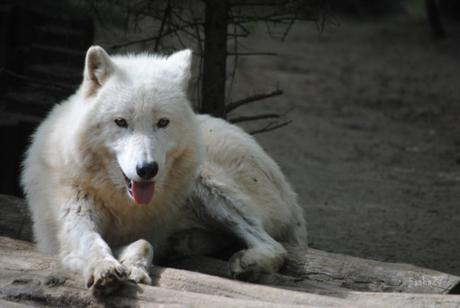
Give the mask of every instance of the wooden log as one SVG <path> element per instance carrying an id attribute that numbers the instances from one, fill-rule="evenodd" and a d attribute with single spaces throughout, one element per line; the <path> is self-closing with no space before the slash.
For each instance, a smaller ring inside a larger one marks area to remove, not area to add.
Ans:
<path id="1" fill-rule="evenodd" d="M 79 276 L 63 271 L 58 262 L 54 257 L 43 255 L 34 251 L 31 243 L 16 240 L 5 237 L 0 237 L 0 298 L 5 301 L 10 301 L 47 306 L 92 306 L 96 307 L 104 305 L 112 307 L 150 307 L 162 304 L 178 306 L 195 307 L 201 307 L 208 305 L 227 307 L 252 306 L 257 307 L 275 307 L 268 302 L 250 300 L 242 296 L 238 299 L 231 299 L 223 296 L 192 293 L 177 285 L 177 290 L 161 287 L 164 268 L 156 268 L 158 286 L 153 287 L 140 285 L 139 286 L 127 284 L 119 293 L 107 298 L 96 298 L 85 288 L 82 280 Z M 178 275 L 167 271 L 164 275 L 167 281 L 168 277 Z"/>
<path id="2" fill-rule="evenodd" d="M 313 249 L 301 250 L 295 247 L 287 247 L 289 255 L 286 263 L 280 274 L 264 275 L 258 284 L 273 286 L 287 290 L 301 291 L 323 295 L 339 295 L 348 294 L 348 289 L 359 291 L 424 293 L 445 294 L 459 287 L 460 277 L 431 270 L 421 268 L 406 264 L 388 263 L 364 259 L 321 251 Z M 27 215 L 26 205 L 22 199 L 9 196 L 0 196 L 0 210 L 3 214 L 0 218 L 0 235 L 27 240 L 31 240 L 30 220 Z M 190 270 L 212 275 L 229 278 L 227 269 L 228 267 L 226 261 L 203 257 L 195 257 L 168 263 L 167 265 L 182 269 Z"/>
<path id="3" fill-rule="evenodd" d="M 280 274 L 264 275 L 259 282 L 261 284 L 282 287 L 294 290 L 298 289 L 319 294 L 336 294 L 348 289 L 360 291 L 446 294 L 459 286 L 460 277 L 403 263 L 389 263 L 370 260 L 312 249 L 301 251 L 294 247 L 287 247 L 289 254 L 288 259 Z M 204 257 L 193 257 L 167 264 L 173 267 L 229 278 L 226 262 Z"/>
<path id="4" fill-rule="evenodd" d="M 323 283 L 319 281 L 309 280 L 308 278 L 294 277 L 278 273 L 274 274 L 268 275 L 262 275 L 260 279 L 257 283 L 263 285 L 274 286 L 285 289 L 305 292 L 326 295 L 338 295 L 349 290 L 334 285 Z M 168 266 L 179 269 L 202 273 L 215 276 L 231 279 L 231 276 L 228 270 L 228 266 L 227 262 L 209 257 L 197 256 L 168 262 Z"/>
<path id="5" fill-rule="evenodd" d="M 382 262 L 322 251 L 314 249 L 310 249 L 306 252 L 295 247 L 287 247 L 289 253 L 284 272 L 292 276 L 300 278 L 307 278 L 314 281 L 330 284 L 354 290 L 381 292 L 435 293 L 440 294 L 447 294 L 455 287 L 460 284 L 460 277 L 403 263 L 392 263 Z"/>
<path id="6" fill-rule="evenodd" d="M 61 270 L 57 260 L 53 257 L 40 254 L 34 251 L 31 243 L 0 236 L 0 305 L 7 307 L 23 307 L 21 304 L 45 307 L 50 306 L 122 307 L 155 307 L 159 306 L 188 307 L 341 307 L 400 307 L 449 306 L 455 307 L 460 305 L 460 296 L 454 295 L 389 293 L 380 293 L 349 291 L 335 291 L 328 295 L 321 295 L 253 284 L 182 270 L 157 267 L 153 270 L 154 286 L 128 284 L 119 292 L 107 298 L 96 298 L 86 289 L 80 277 Z"/>

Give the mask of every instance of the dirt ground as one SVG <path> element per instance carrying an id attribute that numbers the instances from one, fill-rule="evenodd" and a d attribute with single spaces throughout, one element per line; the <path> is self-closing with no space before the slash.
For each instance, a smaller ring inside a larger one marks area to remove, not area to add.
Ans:
<path id="1" fill-rule="evenodd" d="M 239 76 L 233 92 L 234 99 L 256 92 L 271 90 L 278 86 L 286 92 L 283 96 L 244 107 L 234 115 L 267 112 L 288 112 L 287 117 L 293 121 L 289 126 L 272 132 L 256 135 L 257 139 L 282 167 L 298 193 L 300 201 L 305 207 L 309 228 L 309 240 L 312 247 L 357 256 L 395 262 L 405 262 L 460 275 L 460 126 L 458 122 L 460 111 L 460 26 L 448 25 L 449 38 L 443 41 L 433 41 L 424 20 L 412 20 L 408 18 L 395 18 L 387 21 L 354 21 L 339 19 L 337 25 L 328 25 L 321 34 L 313 24 L 296 24 L 285 42 L 269 38 L 259 26 L 260 34 L 243 41 L 248 50 L 278 52 L 278 57 L 262 57 L 240 58 Z"/>

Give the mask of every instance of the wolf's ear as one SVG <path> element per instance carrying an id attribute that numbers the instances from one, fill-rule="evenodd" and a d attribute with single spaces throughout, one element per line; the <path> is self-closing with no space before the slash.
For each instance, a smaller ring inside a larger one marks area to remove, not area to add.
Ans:
<path id="1" fill-rule="evenodd" d="M 168 61 L 171 67 L 174 72 L 174 76 L 178 79 L 179 82 L 184 91 L 187 89 L 191 74 L 192 54 L 192 50 L 188 49 L 185 49 L 172 54 L 168 57 Z"/>
<path id="2" fill-rule="evenodd" d="M 84 74 L 84 80 L 86 96 L 90 96 L 94 95 L 97 91 L 114 71 L 115 70 L 115 66 L 110 57 L 107 53 L 102 47 L 98 46 L 93 46 L 88 49 L 86 54 Z"/>

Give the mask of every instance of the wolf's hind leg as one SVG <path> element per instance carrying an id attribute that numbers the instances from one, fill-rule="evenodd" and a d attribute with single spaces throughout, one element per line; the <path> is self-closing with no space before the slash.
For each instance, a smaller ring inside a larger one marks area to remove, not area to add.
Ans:
<path id="1" fill-rule="evenodd" d="M 115 250 L 115 254 L 120 263 L 127 269 L 128 273 L 128 279 L 135 281 L 136 283 L 140 283 L 151 284 L 151 279 L 149 274 L 149 270 L 152 263 L 153 255 L 153 248 L 151 244 L 145 240 L 141 239 L 126 246 L 121 247 Z"/>
<path id="2" fill-rule="evenodd" d="M 238 237 L 248 248 L 235 253 L 229 260 L 229 267 L 231 275 L 235 278 L 253 281 L 257 280 L 262 273 L 270 273 L 278 271 L 283 264 L 286 257 L 287 253 L 283 246 L 272 238 L 264 229 L 258 218 L 251 214 L 247 204 L 237 198 L 237 194 L 225 184 L 214 176 L 211 171 L 200 175 L 192 195 L 191 201 L 194 210 L 198 217 L 206 221 L 210 221 L 216 224 L 221 228 Z"/>

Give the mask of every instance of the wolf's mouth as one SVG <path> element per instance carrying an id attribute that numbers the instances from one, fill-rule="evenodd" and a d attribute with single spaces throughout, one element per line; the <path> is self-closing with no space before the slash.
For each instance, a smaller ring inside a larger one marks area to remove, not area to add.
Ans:
<path id="1" fill-rule="evenodd" d="M 150 181 L 137 182 L 130 179 L 122 172 L 126 183 L 129 196 L 133 199 L 136 204 L 148 204 L 152 201 L 154 193 L 155 187 L 155 183 Z"/>

